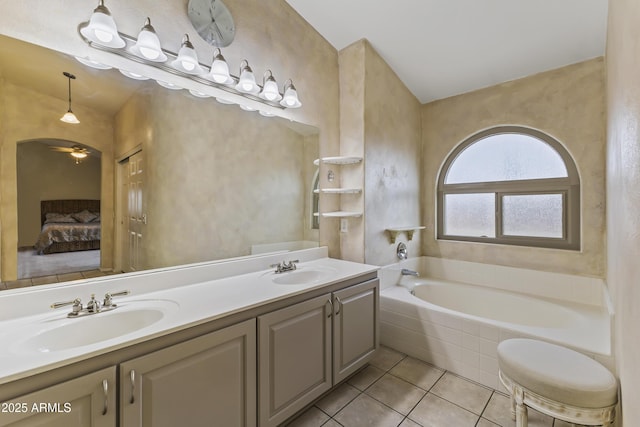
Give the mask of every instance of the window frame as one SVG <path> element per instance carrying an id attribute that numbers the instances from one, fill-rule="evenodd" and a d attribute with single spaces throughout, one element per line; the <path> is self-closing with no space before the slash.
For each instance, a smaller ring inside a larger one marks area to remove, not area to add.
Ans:
<path id="1" fill-rule="evenodd" d="M 581 209 L 580 204 L 580 182 L 579 175 L 575 162 L 564 146 L 554 138 L 547 134 L 537 130 L 520 126 L 498 126 L 478 132 L 461 142 L 447 157 L 438 176 L 437 187 L 437 198 L 436 227 L 438 240 L 472 242 L 512 245 L 559 249 L 580 250 Z M 535 138 L 547 144 L 559 154 L 567 170 L 568 177 L 502 181 L 445 184 L 445 179 L 450 168 L 460 153 L 473 144 L 491 136 L 510 133 L 521 134 Z M 519 195 L 536 195 L 538 194 L 562 194 L 563 198 L 562 238 L 508 235 L 503 234 L 502 201 L 504 196 Z M 444 199 L 447 194 L 478 194 L 489 193 L 495 194 L 495 237 L 450 235 L 444 233 Z"/>

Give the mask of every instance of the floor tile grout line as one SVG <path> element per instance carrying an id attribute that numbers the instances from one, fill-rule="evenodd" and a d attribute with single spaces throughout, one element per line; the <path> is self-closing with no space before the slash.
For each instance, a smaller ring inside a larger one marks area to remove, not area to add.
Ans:
<path id="1" fill-rule="evenodd" d="M 492 390 L 492 392 L 484 406 L 481 412 L 480 417 L 477 422 L 476 425 L 480 422 L 481 419 L 483 419 L 484 412 L 485 412 L 491 400 L 496 392 L 495 390 Z M 493 421 L 487 418 L 486 418 L 488 421 L 493 422 Z"/>
<path id="2" fill-rule="evenodd" d="M 477 384 L 478 385 L 484 388 L 488 391 L 492 391 L 490 395 L 483 407 L 483 408 L 479 415 L 469 409 L 462 406 L 456 403 L 451 401 L 445 397 L 441 396 L 434 392 L 429 391 L 428 393 L 430 393 L 437 397 L 450 403 L 464 410 L 480 417 L 482 417 L 482 415 L 486 409 L 491 398 L 496 391 L 496 390 Z M 445 373 L 450 373 L 454 375 L 463 380 L 467 380 L 473 384 L 473 380 L 469 380 L 464 377 L 456 375 L 451 372 L 447 370 Z M 432 387 L 432 388 L 436 386 L 437 381 Z M 445 375 L 443 374 L 438 381 Z"/>

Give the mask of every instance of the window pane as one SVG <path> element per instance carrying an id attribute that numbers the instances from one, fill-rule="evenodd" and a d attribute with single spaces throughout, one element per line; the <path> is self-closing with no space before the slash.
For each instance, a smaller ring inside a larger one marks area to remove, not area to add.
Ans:
<path id="1" fill-rule="evenodd" d="M 460 153 L 451 164 L 445 179 L 445 184 L 484 182 L 567 177 L 568 173 L 563 160 L 556 150 L 544 141 L 528 135 L 511 133 L 492 135 L 471 144 Z"/>
<path id="2" fill-rule="evenodd" d="M 478 237 L 495 237 L 495 193 L 481 193 L 479 194 L 446 194 L 444 198 L 444 234 L 448 235 Z"/>
<path id="3" fill-rule="evenodd" d="M 563 237 L 563 196 L 560 194 L 545 194 L 543 195 L 528 195 L 506 196 L 502 197 L 503 217 L 503 235 L 561 238 Z"/>

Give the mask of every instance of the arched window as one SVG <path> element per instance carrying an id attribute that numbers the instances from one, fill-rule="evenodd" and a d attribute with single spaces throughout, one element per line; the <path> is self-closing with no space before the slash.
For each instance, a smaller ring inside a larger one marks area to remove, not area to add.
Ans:
<path id="1" fill-rule="evenodd" d="M 463 141 L 446 159 L 438 179 L 438 196 L 437 234 L 439 239 L 570 249 L 580 249 L 580 183 L 576 165 L 567 150 L 555 138 L 536 130 L 514 126 L 502 126 L 482 131 Z"/>

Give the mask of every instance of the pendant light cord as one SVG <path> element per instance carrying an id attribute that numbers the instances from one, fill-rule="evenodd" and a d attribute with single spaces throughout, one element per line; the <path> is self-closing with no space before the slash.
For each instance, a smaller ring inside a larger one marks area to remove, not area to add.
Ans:
<path id="1" fill-rule="evenodd" d="M 71 108 L 71 79 L 75 79 L 76 78 L 75 75 L 72 74 L 67 72 L 63 72 L 63 73 L 68 79 L 68 102 L 69 104 L 68 111 L 72 111 Z"/>

